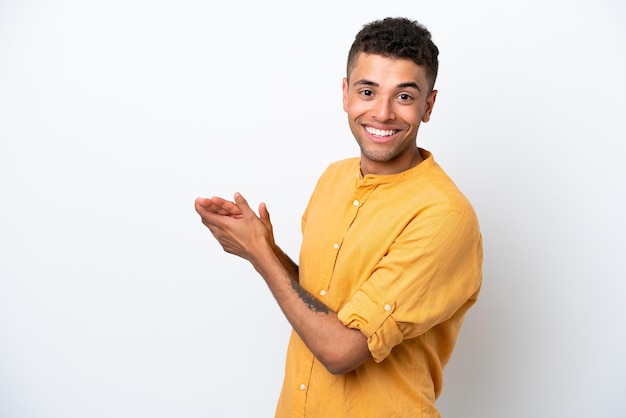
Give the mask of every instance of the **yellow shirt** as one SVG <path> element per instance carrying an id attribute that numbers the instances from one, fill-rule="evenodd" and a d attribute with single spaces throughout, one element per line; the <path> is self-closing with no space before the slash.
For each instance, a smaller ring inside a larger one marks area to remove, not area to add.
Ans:
<path id="1" fill-rule="evenodd" d="M 359 158 L 343 160 L 330 165 L 320 178 L 312 195 L 302 220 L 303 239 L 300 256 L 300 284 L 336 313 L 346 326 L 360 330 L 367 337 L 371 358 L 353 372 L 337 376 L 330 374 L 312 354 L 297 335 L 292 333 L 288 348 L 284 381 L 275 417 L 339 418 L 344 417 L 440 417 L 434 404 L 442 389 L 442 371 L 452 353 L 465 313 L 477 299 L 482 279 L 482 242 L 477 219 L 472 206 L 426 150 L 421 150 L 425 160 L 417 166 L 400 174 L 360 176 Z"/>

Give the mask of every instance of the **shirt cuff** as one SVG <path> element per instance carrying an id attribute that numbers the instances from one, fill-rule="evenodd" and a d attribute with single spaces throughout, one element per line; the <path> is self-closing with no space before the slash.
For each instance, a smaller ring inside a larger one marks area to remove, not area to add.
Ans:
<path id="1" fill-rule="evenodd" d="M 340 321 L 347 327 L 360 330 L 368 339 L 368 347 L 375 361 L 380 362 L 386 358 L 394 347 L 403 341 L 403 335 L 392 315 L 395 309 L 395 301 L 375 301 L 360 289 L 353 297 L 337 314 Z"/>

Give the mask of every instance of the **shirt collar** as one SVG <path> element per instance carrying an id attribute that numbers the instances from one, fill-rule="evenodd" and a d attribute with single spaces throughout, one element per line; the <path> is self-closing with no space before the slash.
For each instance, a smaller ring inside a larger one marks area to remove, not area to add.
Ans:
<path id="1" fill-rule="evenodd" d="M 356 168 L 358 182 L 363 185 L 368 184 L 377 184 L 401 182 L 405 180 L 419 175 L 432 167 L 435 163 L 432 153 L 422 148 L 418 148 L 424 160 L 414 167 L 399 173 L 384 175 L 368 174 L 364 176 L 361 174 L 360 167 L 360 162 Z"/>

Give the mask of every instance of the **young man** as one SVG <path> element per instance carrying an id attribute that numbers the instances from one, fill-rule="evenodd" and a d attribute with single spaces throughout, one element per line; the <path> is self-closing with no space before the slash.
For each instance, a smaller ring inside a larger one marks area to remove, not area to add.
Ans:
<path id="1" fill-rule="evenodd" d="M 196 210 L 224 250 L 248 260 L 262 276 L 294 330 L 289 343 L 284 381 L 276 413 L 276 417 L 439 417 L 435 402 L 442 389 L 442 370 L 450 358 L 466 311 L 476 302 L 481 284 L 482 242 L 478 222 L 472 206 L 426 150 L 418 148 L 416 141 L 420 123 L 429 121 L 438 91 L 433 90 L 438 68 L 438 51 L 427 28 L 405 18 L 388 18 L 365 25 L 357 35 L 348 56 L 347 76 L 343 81 L 343 106 L 352 132 L 360 148 L 360 157 L 332 163 L 320 177 L 302 219 L 303 237 L 299 267 L 275 244 L 269 215 L 265 204 L 260 204 L 258 217 L 239 193 L 232 202 L 217 197 L 196 199 Z"/>

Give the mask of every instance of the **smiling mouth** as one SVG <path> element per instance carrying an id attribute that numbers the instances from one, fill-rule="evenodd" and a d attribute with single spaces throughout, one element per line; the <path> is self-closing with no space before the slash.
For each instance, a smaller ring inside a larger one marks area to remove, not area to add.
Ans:
<path id="1" fill-rule="evenodd" d="M 389 137 L 393 135 L 398 131 L 389 129 L 385 130 L 371 127 L 367 126 L 365 128 L 366 132 L 370 134 L 371 135 L 382 138 Z"/>

